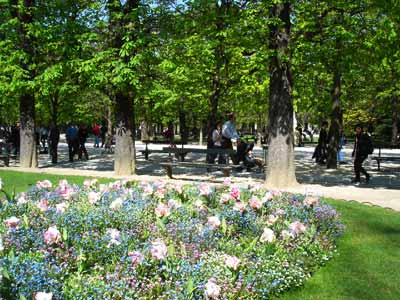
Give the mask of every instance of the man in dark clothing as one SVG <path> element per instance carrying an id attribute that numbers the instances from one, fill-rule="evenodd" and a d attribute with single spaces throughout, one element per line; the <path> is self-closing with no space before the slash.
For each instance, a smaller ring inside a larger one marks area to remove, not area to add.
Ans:
<path id="1" fill-rule="evenodd" d="M 328 122 L 324 121 L 325 122 L 322 122 L 320 131 L 319 135 L 318 144 L 316 147 L 312 158 L 315 158 L 315 161 L 320 164 L 325 164 L 325 161 L 327 156 L 326 151 L 327 153 L 327 143 L 328 137 L 326 129 L 328 125 Z"/>
<path id="2" fill-rule="evenodd" d="M 13 151 L 15 155 L 20 152 L 20 124 L 18 121 L 15 126 L 12 127 L 10 137 L 10 142 L 12 145 Z"/>
<path id="3" fill-rule="evenodd" d="M 101 147 L 103 148 L 105 144 L 107 131 L 108 130 L 106 125 L 104 124 L 103 123 L 100 129 L 101 133 L 101 144 L 102 142 Z"/>
<path id="4" fill-rule="evenodd" d="M 53 164 L 57 163 L 58 157 L 57 153 L 57 149 L 59 141 L 60 132 L 57 126 L 53 123 L 52 122 L 50 129 L 48 139 L 49 148 L 51 159 Z"/>
<path id="5" fill-rule="evenodd" d="M 78 154 L 79 145 L 78 136 L 78 129 L 74 126 L 70 124 L 69 125 L 66 131 L 66 139 L 68 144 L 69 154 L 69 161 L 72 162 L 75 155 L 76 154 Z"/>
<path id="6" fill-rule="evenodd" d="M 81 159 L 82 157 L 82 152 L 85 156 L 86 160 L 90 159 L 89 158 L 88 153 L 85 147 L 86 140 L 88 136 L 88 130 L 86 125 L 85 124 L 81 124 L 79 128 L 78 133 L 79 147 L 78 158 Z"/>
<path id="7" fill-rule="evenodd" d="M 369 184 L 370 176 L 363 167 L 362 165 L 365 160 L 368 156 L 374 150 L 371 150 L 372 146 L 372 142 L 370 137 L 365 131 L 364 133 L 361 125 L 356 125 L 356 133 L 354 146 L 352 154 L 352 157 L 354 157 L 354 166 L 355 178 L 351 181 L 357 185 L 361 184 L 360 183 L 360 173 L 364 174 L 366 178 L 366 183 Z"/>

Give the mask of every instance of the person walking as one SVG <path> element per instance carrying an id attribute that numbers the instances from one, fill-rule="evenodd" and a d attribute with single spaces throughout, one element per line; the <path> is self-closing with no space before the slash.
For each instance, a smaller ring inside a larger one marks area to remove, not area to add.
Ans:
<path id="1" fill-rule="evenodd" d="M 104 122 L 100 129 L 101 144 L 101 148 L 103 148 L 105 144 L 107 131 L 108 129 Z"/>
<path id="2" fill-rule="evenodd" d="M 88 130 L 86 125 L 85 124 L 81 124 L 78 131 L 78 137 L 79 145 L 78 158 L 81 159 L 82 159 L 82 155 L 83 153 L 87 161 L 89 158 L 87 150 L 85 146 L 86 141 L 88 136 Z"/>
<path id="3" fill-rule="evenodd" d="M 57 151 L 59 140 L 60 132 L 58 128 L 58 125 L 57 127 L 53 121 L 52 123 L 49 132 L 48 138 L 49 150 L 49 151 L 51 158 L 53 164 L 56 164 L 58 160 L 58 155 Z"/>
<path id="4" fill-rule="evenodd" d="M 238 149 L 241 143 L 239 134 L 237 132 L 235 125 L 235 116 L 233 112 L 229 112 L 227 115 L 227 121 L 223 124 L 222 129 L 222 135 L 221 144 L 223 149 L 232 149 L 233 151 L 233 145 L 235 142 Z M 230 155 L 231 159 L 234 164 L 238 164 L 239 163 L 238 159 L 238 155 Z"/>
<path id="5" fill-rule="evenodd" d="M 218 121 L 214 129 L 212 130 L 211 135 L 211 142 L 208 146 L 209 149 L 222 149 L 222 122 Z M 223 155 L 219 154 L 208 154 L 208 160 L 207 158 L 208 163 L 214 164 L 216 158 L 218 155 L 218 164 L 222 164 L 224 163 L 224 159 Z"/>
<path id="6" fill-rule="evenodd" d="M 327 157 L 327 143 L 328 139 L 327 130 L 328 123 L 327 121 L 323 121 L 321 125 L 320 133 L 319 134 L 318 143 L 316 147 L 313 155 L 312 158 L 315 158 L 315 162 L 321 164 L 325 164 L 325 161 Z"/>
<path id="7" fill-rule="evenodd" d="M 96 123 L 95 123 L 92 128 L 92 132 L 94 135 L 94 146 L 95 148 L 99 148 L 100 139 L 101 129 L 100 131 L 100 126 Z"/>
<path id="8" fill-rule="evenodd" d="M 363 131 L 362 125 L 357 125 L 355 129 L 356 134 L 355 137 L 355 141 L 352 156 L 354 159 L 354 168 L 355 176 L 352 181 L 355 185 L 359 185 L 361 181 L 360 176 L 362 172 L 365 176 L 367 185 L 369 182 L 371 177 L 367 172 L 362 165 L 365 160 L 368 156 L 368 155 L 373 153 L 373 147 L 371 137 L 367 133 Z"/>
<path id="9" fill-rule="evenodd" d="M 68 146 L 69 154 L 69 161 L 72 162 L 74 162 L 73 161 L 75 154 L 78 154 L 79 145 L 78 134 L 78 129 L 74 126 L 71 124 L 69 124 L 66 131 L 66 138 Z"/>

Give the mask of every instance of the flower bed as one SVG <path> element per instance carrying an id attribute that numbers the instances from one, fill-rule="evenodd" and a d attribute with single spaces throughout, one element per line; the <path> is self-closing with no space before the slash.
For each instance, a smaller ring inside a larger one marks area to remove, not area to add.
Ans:
<path id="1" fill-rule="evenodd" d="M 335 210 L 314 197 L 270 192 L 256 186 L 242 189 L 226 181 L 224 186 L 217 189 L 204 183 L 197 185 L 186 185 L 162 182 L 150 183 L 119 181 L 106 185 L 98 184 L 96 180 L 86 180 L 82 187 L 69 185 L 64 179 L 55 187 L 48 181 L 39 182 L 26 193 L 2 199 L 0 211 L 0 298 L 15 299 L 268 299 L 290 288 L 301 285 L 321 265 L 335 254 L 335 241 L 342 232 L 343 227 Z"/>

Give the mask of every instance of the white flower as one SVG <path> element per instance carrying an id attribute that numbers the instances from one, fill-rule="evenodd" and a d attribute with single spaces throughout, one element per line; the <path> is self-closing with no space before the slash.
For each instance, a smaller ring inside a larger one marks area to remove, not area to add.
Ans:
<path id="1" fill-rule="evenodd" d="M 120 209 L 123 203 L 123 202 L 122 198 L 118 198 L 116 199 L 110 204 L 109 208 L 113 210 L 116 210 Z"/>
<path id="2" fill-rule="evenodd" d="M 57 204 L 56 207 L 56 211 L 61 214 L 62 213 L 64 213 L 68 207 L 69 206 L 68 203 L 64 202 Z"/>
<path id="3" fill-rule="evenodd" d="M 50 244 L 57 243 L 61 240 L 61 235 L 59 231 L 56 226 L 51 226 L 44 234 L 44 240 L 46 244 Z"/>
<path id="4" fill-rule="evenodd" d="M 109 236 L 110 240 L 108 247 L 110 247 L 112 245 L 117 245 L 121 244 L 120 239 L 120 231 L 118 229 L 110 228 L 112 229 L 107 229 L 107 235 Z"/>
<path id="5" fill-rule="evenodd" d="M 20 221 L 20 219 L 14 216 L 13 216 L 9 218 L 5 220 L 4 219 L 4 223 L 5 223 L 7 227 L 17 227 Z"/>
<path id="6" fill-rule="evenodd" d="M 0 235 L 0 251 L 1 253 L 4 249 L 2 237 Z"/>
<path id="7" fill-rule="evenodd" d="M 240 263 L 240 258 L 239 260 L 236 256 L 232 256 L 226 255 L 225 258 L 225 263 L 226 265 L 234 270 L 238 269 L 237 268 Z"/>
<path id="8" fill-rule="evenodd" d="M 155 241 L 157 242 L 153 242 L 151 247 L 150 249 L 152 257 L 157 259 L 159 260 L 163 260 L 167 255 L 167 247 L 164 241 Z"/>
<path id="9" fill-rule="evenodd" d="M 212 278 L 208 280 L 205 286 L 204 296 L 208 299 L 217 299 L 219 296 L 221 291 L 221 287 L 215 283 L 215 279 L 213 278 Z"/>
<path id="10" fill-rule="evenodd" d="M 165 216 L 166 217 L 170 215 L 170 210 L 168 206 L 161 202 L 160 202 L 156 208 L 155 207 L 155 212 L 156 216 L 160 218 Z"/>
<path id="11" fill-rule="evenodd" d="M 260 241 L 264 243 L 264 242 L 273 243 L 275 240 L 276 239 L 274 231 L 269 228 L 264 228 L 264 231 L 261 237 L 260 236 Z"/>
<path id="12" fill-rule="evenodd" d="M 174 199 L 169 199 L 168 202 L 168 207 L 171 208 L 180 208 L 181 206 L 181 204 L 177 201 Z"/>
<path id="13" fill-rule="evenodd" d="M 219 220 L 218 216 L 210 216 L 212 217 L 208 217 L 208 221 L 207 223 L 210 227 L 215 228 L 219 227 L 221 225 L 221 221 Z"/>
<path id="14" fill-rule="evenodd" d="M 1 178 L 0 179 L 0 190 L 2 190 L 3 186 L 3 182 Z"/>
<path id="15" fill-rule="evenodd" d="M 25 193 L 21 193 L 18 198 L 17 200 L 17 204 L 19 204 L 19 205 L 27 203 L 26 195 Z"/>
<path id="16" fill-rule="evenodd" d="M 196 200 L 194 204 L 195 207 L 199 209 L 203 209 L 204 207 L 202 200 Z"/>
<path id="17" fill-rule="evenodd" d="M 53 294 L 51 293 L 39 292 L 38 291 L 35 295 L 34 299 L 37 300 L 52 300 Z"/>
<path id="18" fill-rule="evenodd" d="M 267 221 L 267 225 L 270 226 L 274 224 L 278 219 L 280 217 L 273 215 L 269 215 Z"/>
<path id="19" fill-rule="evenodd" d="M 88 200 L 90 204 L 95 204 L 100 198 L 100 193 L 92 191 L 88 193 Z"/>

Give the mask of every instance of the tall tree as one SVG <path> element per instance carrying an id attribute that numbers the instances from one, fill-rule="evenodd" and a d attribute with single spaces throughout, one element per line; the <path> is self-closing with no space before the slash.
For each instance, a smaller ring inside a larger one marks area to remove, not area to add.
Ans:
<path id="1" fill-rule="evenodd" d="M 292 3 L 275 1 L 270 10 L 270 18 L 269 22 L 270 34 L 269 39 L 271 54 L 271 59 L 269 68 L 270 72 L 269 107 L 269 145 L 266 166 L 266 185 L 275 188 L 282 188 L 295 185 L 297 184 L 295 172 L 294 155 L 293 112 L 292 88 L 293 88 L 291 69 L 291 55 L 289 46 L 291 29 L 291 17 Z"/>

